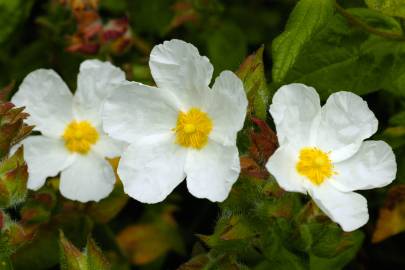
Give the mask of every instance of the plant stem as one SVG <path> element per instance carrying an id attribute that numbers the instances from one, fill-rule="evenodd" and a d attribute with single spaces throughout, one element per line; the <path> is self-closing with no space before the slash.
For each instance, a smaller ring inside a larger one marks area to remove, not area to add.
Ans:
<path id="1" fill-rule="evenodd" d="M 391 32 L 383 31 L 380 30 L 373 27 L 362 21 L 347 11 L 341 6 L 337 3 L 335 1 L 335 6 L 337 11 L 347 19 L 349 23 L 362 29 L 372 34 L 374 34 L 388 39 L 399 40 L 405 40 L 405 36 L 401 34 Z"/>

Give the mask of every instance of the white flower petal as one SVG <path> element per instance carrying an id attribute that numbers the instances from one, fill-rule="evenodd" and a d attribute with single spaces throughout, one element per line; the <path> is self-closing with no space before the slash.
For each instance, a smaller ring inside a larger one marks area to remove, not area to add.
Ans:
<path id="1" fill-rule="evenodd" d="M 122 154 L 123 150 L 127 147 L 127 143 L 113 139 L 105 134 L 101 134 L 99 139 L 92 149 L 93 151 L 103 157 L 111 158 L 118 157 Z"/>
<path id="2" fill-rule="evenodd" d="M 298 192 L 306 194 L 305 181 L 309 181 L 297 173 L 296 166 L 298 156 L 298 152 L 286 144 L 278 148 L 269 159 L 266 165 L 266 169 L 274 176 L 277 182 L 284 190 L 292 192 Z"/>
<path id="3" fill-rule="evenodd" d="M 28 184 L 28 189 L 36 190 L 43 186 L 47 177 L 55 176 L 62 170 L 69 166 L 75 160 L 75 156 L 68 152 L 64 145 L 63 141 L 43 136 L 30 136 L 23 141 L 24 149 L 24 157 L 27 163 L 29 175 Z"/>
<path id="4" fill-rule="evenodd" d="M 210 97 L 204 109 L 205 109 L 209 116 L 213 121 L 213 129 L 210 134 L 210 138 L 226 145 L 236 145 L 236 133 L 243 128 L 245 118 L 248 104 L 248 101 L 244 90 L 242 81 L 233 73 L 229 71 L 223 71 L 215 81 L 212 91 L 207 92 Z"/>
<path id="5" fill-rule="evenodd" d="M 123 154 L 119 163 L 118 172 L 124 186 L 124 190 L 128 195 L 137 200 L 144 203 L 155 203 L 163 201 L 173 190 L 179 184 L 185 179 L 184 168 L 186 150 L 177 146 L 174 142 L 174 138 L 167 136 L 165 138 L 149 143 L 142 143 L 130 145 Z"/>
<path id="6" fill-rule="evenodd" d="M 190 193 L 198 198 L 206 198 L 214 202 L 220 202 L 225 200 L 228 196 L 232 186 L 238 178 L 240 171 L 240 162 L 237 146 L 225 146 L 218 144 L 213 141 L 209 141 L 207 145 L 200 150 L 191 150 L 188 155 L 185 170 L 187 177 L 187 186 Z"/>
<path id="7" fill-rule="evenodd" d="M 172 129 L 176 127 L 176 123 L 179 111 L 175 107 L 173 99 L 169 92 L 158 88 L 151 87 L 137 83 L 128 83 L 117 88 L 106 101 L 104 105 L 103 116 L 103 125 L 105 132 L 114 138 L 128 142 L 135 142 L 142 138 L 160 134 L 172 133 Z"/>
<path id="8" fill-rule="evenodd" d="M 353 155 L 361 145 L 362 141 L 368 138 L 377 131 L 378 121 L 371 110 L 368 107 L 367 103 L 359 96 L 350 92 L 341 91 L 331 95 L 322 109 L 321 120 L 317 137 L 317 146 L 326 151 L 332 151 L 331 159 L 337 162 L 346 159 Z M 332 152 L 340 151 L 339 154 Z"/>
<path id="9" fill-rule="evenodd" d="M 57 138 L 62 134 L 66 126 L 72 120 L 72 95 L 68 88 L 59 75 L 52 70 L 39 69 L 28 74 L 20 86 L 18 91 L 10 101 L 19 107 L 25 106 L 26 107 L 25 111 L 31 115 L 27 120 L 27 124 L 35 125 L 35 130 L 41 131 L 46 136 Z"/>
<path id="10" fill-rule="evenodd" d="M 102 62 L 98 60 L 87 60 L 82 63 L 80 67 L 80 72 L 78 76 L 77 89 L 74 98 L 74 112 L 77 119 L 91 120 L 97 125 L 99 125 L 101 120 L 101 114 L 102 104 L 107 96 L 113 91 L 115 86 L 125 81 L 125 74 L 122 70 L 108 62 Z"/>
<path id="11" fill-rule="evenodd" d="M 158 87 L 172 91 L 179 99 L 183 105 L 182 110 L 188 110 L 190 106 L 198 106 L 201 104 L 204 92 L 208 90 L 208 86 L 211 80 L 213 72 L 213 67 L 207 57 L 200 55 L 197 48 L 191 44 L 180 40 L 173 39 L 162 44 L 155 46 L 151 53 L 149 63 L 152 75 Z"/>
<path id="12" fill-rule="evenodd" d="M 105 159 L 93 154 L 89 154 L 85 155 L 77 155 L 75 162 L 61 173 L 60 184 L 60 192 L 65 197 L 72 200 L 76 200 L 81 202 L 98 201 L 108 196 L 113 189 L 116 180 L 114 172 L 110 164 Z"/>
<path id="13" fill-rule="evenodd" d="M 369 218 L 367 204 L 367 200 L 360 194 L 352 192 L 342 192 L 337 190 L 329 182 L 325 182 L 319 186 L 313 186 L 309 191 L 316 204 L 335 222 L 341 226 L 343 230 L 349 232 L 357 229 L 366 224 Z"/>
<path id="14" fill-rule="evenodd" d="M 301 84 L 295 83 L 283 86 L 277 91 L 273 97 L 270 107 L 270 113 L 272 116 L 276 126 L 278 138 L 280 145 L 287 143 L 294 144 L 301 146 L 310 145 L 313 136 L 312 132 L 316 126 L 319 114 L 321 109 L 319 96 L 314 88 Z"/>
<path id="15" fill-rule="evenodd" d="M 365 141 L 357 153 L 350 158 L 342 162 L 334 164 L 335 170 L 338 173 L 332 178 L 334 178 L 332 182 L 340 191 L 349 191 L 369 189 L 385 186 L 389 184 L 395 179 L 397 167 L 394 154 L 390 146 L 386 143 L 382 141 Z"/>

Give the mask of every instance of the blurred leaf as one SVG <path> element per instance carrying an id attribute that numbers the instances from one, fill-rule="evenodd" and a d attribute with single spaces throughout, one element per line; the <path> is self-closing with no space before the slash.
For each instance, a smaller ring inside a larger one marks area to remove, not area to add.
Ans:
<path id="1" fill-rule="evenodd" d="M 175 13 L 174 17 L 173 17 L 171 22 L 169 28 L 170 31 L 187 23 L 192 22 L 196 23 L 199 19 L 199 14 L 196 10 L 193 5 L 190 1 L 180 1 L 182 0 L 178 1 L 173 5 L 173 9 Z"/>
<path id="2" fill-rule="evenodd" d="M 91 217 L 96 221 L 100 223 L 106 223 L 113 219 L 122 209 L 126 204 L 128 200 L 128 196 L 124 193 L 122 183 L 117 183 L 114 189 L 110 195 L 106 198 L 97 203 L 91 203 L 90 207 L 88 208 L 88 212 Z"/>
<path id="3" fill-rule="evenodd" d="M 405 185 L 401 184 L 401 185 L 394 186 L 390 189 L 385 202 L 385 205 L 380 209 L 376 227 L 373 234 L 372 241 L 373 243 L 377 243 L 382 241 L 392 236 L 401 232 L 405 231 Z"/>
<path id="4" fill-rule="evenodd" d="M 20 211 L 21 217 L 21 222 L 24 224 L 38 224 L 48 222 L 50 219 L 52 210 L 55 208 L 57 199 L 56 197 L 55 190 L 46 186 L 39 190 L 34 193 L 30 194 L 30 195 L 22 207 Z"/>
<path id="5" fill-rule="evenodd" d="M 19 248 L 12 258 L 13 262 L 15 268 L 20 270 L 47 269 L 57 265 L 60 259 L 59 246 L 60 244 L 59 239 L 61 230 L 68 236 L 71 241 L 80 246 L 84 245 L 87 238 L 92 227 L 92 224 L 88 218 L 75 211 L 73 212 L 67 212 L 56 215 L 53 216 L 49 223 L 43 224 L 35 230 L 35 233 L 30 242 Z M 25 230 L 28 227 L 24 227 Z"/>
<path id="6" fill-rule="evenodd" d="M 12 270 L 14 269 L 11 262 L 10 258 L 4 257 L 6 258 L 0 258 L 0 270 Z"/>
<path id="7" fill-rule="evenodd" d="M 365 0 L 366 3 L 369 8 L 374 9 L 387 15 L 392 16 L 396 16 L 400 17 L 405 18 L 405 2 L 402 0 Z"/>
<path id="8" fill-rule="evenodd" d="M 118 180 L 119 178 L 116 172 L 119 160 L 118 158 L 110 160 L 110 163 L 114 169 L 115 175 L 116 173 L 117 182 L 111 194 L 106 198 L 96 203 L 91 203 L 88 209 L 89 214 L 96 222 L 103 223 L 107 223 L 117 215 L 127 203 L 129 198 L 124 192 L 122 183 Z"/>
<path id="9" fill-rule="evenodd" d="M 101 11 L 102 10 L 104 9 L 110 12 L 116 13 L 121 15 L 122 14 L 128 9 L 127 1 L 106 0 L 103 0 L 99 3 Z"/>
<path id="10" fill-rule="evenodd" d="M 6 41 L 15 30 L 19 24 L 23 23 L 28 16 L 32 6 L 35 0 L 15 0 L 11 1 L 7 0 L 0 0 L 0 25 L 2 26 L 0 30 L 0 44 Z"/>
<path id="11" fill-rule="evenodd" d="M 5 222 L 6 216 L 5 212 L 0 209 L 0 232 L 1 232 L 4 226 Z"/>
<path id="12" fill-rule="evenodd" d="M 268 100 L 270 95 L 268 90 L 264 71 L 263 54 L 264 47 L 262 47 L 255 52 L 255 53 L 248 56 L 240 66 L 236 73 L 243 82 L 246 93 L 250 102 L 249 106 L 250 105 L 253 109 L 256 116 L 263 120 L 266 119 L 267 113 Z"/>
<path id="13" fill-rule="evenodd" d="M 401 111 L 403 112 L 400 112 L 396 114 L 391 117 L 390 117 L 389 121 L 391 125 L 405 125 L 405 111 Z"/>
<path id="14" fill-rule="evenodd" d="M 124 252 L 129 255 L 130 259 L 134 264 L 138 265 L 147 264 L 155 260 L 170 250 L 170 243 L 166 240 L 167 236 L 162 233 L 156 226 L 147 224 L 145 225 L 134 225 L 126 228 L 118 234 L 117 241 Z"/>
<path id="15" fill-rule="evenodd" d="M 389 143 L 392 148 L 395 149 L 405 145 L 405 126 L 399 126 L 395 127 L 390 127 L 384 130 L 382 134 L 381 133 L 381 138 L 388 143 Z"/>
<path id="16" fill-rule="evenodd" d="M 12 82 L 4 87 L 4 88 L 0 90 L 0 101 L 4 103 L 6 103 L 8 101 L 10 94 L 14 88 L 15 84 L 14 80 L 13 82 Z"/>
<path id="17" fill-rule="evenodd" d="M 167 30 L 173 15 L 170 8 L 173 0 L 161 0 L 157 1 L 143 0 L 136 0 L 134 1 L 128 1 L 128 6 L 129 18 L 132 26 L 136 33 L 141 33 L 156 34 L 159 36 L 163 36 Z"/>
<path id="18" fill-rule="evenodd" d="M 334 11 L 334 1 L 330 0 L 300 0 L 290 15 L 284 32 L 274 40 L 272 45 L 273 67 L 272 73 L 274 82 L 282 82 L 286 75 L 293 65 L 304 44 L 311 40 L 312 36 L 324 26 L 332 16 Z"/>
<path id="19" fill-rule="evenodd" d="M 121 249 L 129 258 L 132 263 L 138 265 L 142 265 L 150 263 L 165 255 L 169 251 L 173 250 L 180 254 L 184 253 L 184 247 L 175 223 L 172 217 L 173 209 L 165 207 L 160 213 L 159 212 L 148 213 L 154 217 L 149 222 L 145 222 L 141 224 L 132 225 L 125 228 L 117 234 L 117 242 Z"/>
<path id="20" fill-rule="evenodd" d="M 224 70 L 233 70 L 237 68 L 241 63 L 246 54 L 247 50 L 247 42 L 243 32 L 237 25 L 230 22 L 225 22 L 218 26 L 214 29 L 210 29 L 206 35 L 208 55 L 210 60 L 213 64 L 215 69 L 214 68 L 215 75 L 219 73 Z"/>

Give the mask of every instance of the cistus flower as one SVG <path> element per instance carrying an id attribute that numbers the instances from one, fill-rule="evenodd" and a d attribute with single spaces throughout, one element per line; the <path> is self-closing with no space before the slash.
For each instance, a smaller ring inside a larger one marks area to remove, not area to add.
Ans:
<path id="1" fill-rule="evenodd" d="M 291 84 L 282 87 L 275 93 L 269 110 L 275 123 L 280 146 L 270 158 L 266 166 L 268 170 L 275 178 L 283 189 L 293 192 L 309 193 L 315 202 L 332 220 L 340 225 L 344 231 L 352 231 L 364 225 L 369 219 L 366 199 L 361 195 L 352 191 L 382 187 L 389 184 L 396 178 L 396 164 L 395 157 L 391 148 L 388 144 L 382 141 L 365 140 L 377 131 L 378 121 L 363 99 L 355 94 L 343 91 L 332 94 L 321 109 L 319 96 L 314 88 L 299 84 Z"/>
<path id="2" fill-rule="evenodd" d="M 125 192 L 141 202 L 154 203 L 164 200 L 173 189 L 187 177 L 187 186 L 190 193 L 199 198 L 206 198 L 212 201 L 223 201 L 228 195 L 233 184 L 238 178 L 240 171 L 239 153 L 236 144 L 236 134 L 243 126 L 247 108 L 247 100 L 241 80 L 233 72 L 223 71 L 216 80 L 211 90 L 209 86 L 213 72 L 213 68 L 207 57 L 201 56 L 193 45 L 179 40 L 171 40 L 154 47 L 151 53 L 149 64 L 157 87 L 148 86 L 138 83 L 128 83 L 117 88 L 105 102 L 103 116 L 103 125 L 106 132 L 114 138 L 128 142 L 129 146 L 123 153 L 118 168 L 118 173 L 124 185 Z"/>
<path id="3" fill-rule="evenodd" d="M 67 198 L 84 202 L 93 200 L 97 201 L 105 197 L 112 191 L 115 181 L 114 172 L 105 157 L 112 158 L 120 155 L 124 144 L 109 137 L 103 132 L 101 125 L 101 110 L 104 99 L 112 90 L 115 85 L 125 81 L 125 75 L 123 71 L 109 63 L 96 60 L 88 60 L 81 64 L 77 84 L 77 89 L 74 96 L 57 73 L 52 70 L 40 69 L 32 72 L 25 78 L 16 94 L 12 97 L 12 102 L 18 106 L 25 106 L 27 111 L 30 115 L 26 122 L 35 126 L 35 130 L 40 131 L 42 135 L 36 136 L 31 136 L 22 141 L 29 173 L 28 188 L 36 190 L 43 186 L 47 177 L 54 176 L 61 172 L 60 181 L 60 193 Z"/>

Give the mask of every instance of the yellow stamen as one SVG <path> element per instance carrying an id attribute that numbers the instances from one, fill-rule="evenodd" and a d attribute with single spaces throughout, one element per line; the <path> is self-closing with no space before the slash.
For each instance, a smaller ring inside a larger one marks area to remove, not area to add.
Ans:
<path id="1" fill-rule="evenodd" d="M 179 112 L 176 127 L 172 129 L 176 134 L 176 143 L 184 147 L 189 147 L 197 149 L 203 148 L 206 144 L 213 125 L 211 120 L 207 113 L 204 112 L 197 108 L 191 108 L 187 113 Z"/>
<path id="2" fill-rule="evenodd" d="M 96 129 L 92 126 L 90 122 L 86 121 L 82 121 L 78 122 L 77 121 L 73 121 L 68 124 L 62 136 L 65 142 L 65 146 L 69 151 L 78 153 L 83 154 L 87 154 L 90 150 L 93 145 L 98 141 L 99 135 Z"/>
<path id="3" fill-rule="evenodd" d="M 296 169 L 299 174 L 304 176 L 308 178 L 313 184 L 319 185 L 336 173 L 333 170 L 333 165 L 329 157 L 328 153 L 324 152 L 316 147 L 306 147 L 302 148 L 299 154 L 299 160 L 296 165 Z"/>

